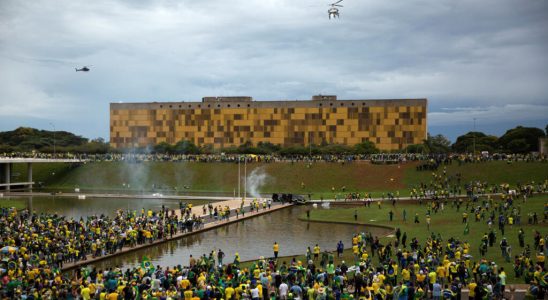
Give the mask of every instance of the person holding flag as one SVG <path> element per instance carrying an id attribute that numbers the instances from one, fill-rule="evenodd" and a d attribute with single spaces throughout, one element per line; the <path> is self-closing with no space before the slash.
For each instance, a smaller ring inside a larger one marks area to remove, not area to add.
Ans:
<path id="1" fill-rule="evenodd" d="M 147 271 L 147 272 L 149 271 L 154 272 L 155 269 L 152 263 L 148 257 L 146 256 L 144 256 L 142 260 L 141 267 Z"/>

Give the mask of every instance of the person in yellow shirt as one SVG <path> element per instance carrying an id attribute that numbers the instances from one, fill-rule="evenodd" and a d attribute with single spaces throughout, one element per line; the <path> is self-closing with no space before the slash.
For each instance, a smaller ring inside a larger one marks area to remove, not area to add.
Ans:
<path id="1" fill-rule="evenodd" d="M 381 273 L 379 274 L 378 275 L 379 284 L 382 285 L 380 286 L 384 285 L 384 280 L 385 282 L 386 277 L 383 273 Z"/>
<path id="2" fill-rule="evenodd" d="M 405 284 L 406 283 L 410 281 L 410 274 L 411 274 L 409 270 L 407 268 L 403 268 L 401 272 L 402 278 Z"/>
<path id="3" fill-rule="evenodd" d="M 474 299 L 475 297 L 475 289 L 477 285 L 474 280 L 475 279 L 471 279 L 470 283 L 468 284 L 469 292 L 469 299 Z"/>
<path id="4" fill-rule="evenodd" d="M 429 283 L 429 287 L 431 291 L 432 289 L 432 287 L 434 283 L 435 283 L 437 279 L 437 275 L 435 271 L 432 269 L 433 270 L 428 273 Z"/>
<path id="5" fill-rule="evenodd" d="M 113 291 L 106 296 L 106 300 L 118 300 L 119 295 L 117 291 Z"/>
<path id="6" fill-rule="evenodd" d="M 419 287 L 424 287 L 424 285 L 426 278 L 426 274 L 424 274 L 423 270 L 420 270 L 417 275 L 417 277 L 416 279 Z"/>
<path id="7" fill-rule="evenodd" d="M 357 261 L 357 259 L 359 255 L 359 248 L 357 244 L 352 246 L 352 251 L 355 258 Z"/>
<path id="8" fill-rule="evenodd" d="M 88 284 L 84 284 L 84 285 L 81 289 L 80 295 L 81 295 L 83 300 L 90 300 L 91 298 L 91 293 L 90 288 L 86 285 Z"/>
<path id="9" fill-rule="evenodd" d="M 443 266 L 438 266 L 437 270 L 436 268 L 436 273 L 439 281 L 442 287 L 445 281 L 446 273 L 446 268 Z"/>
<path id="10" fill-rule="evenodd" d="M 90 295 L 95 295 L 95 294 L 97 290 L 96 284 L 92 282 L 88 285 L 88 286 L 90 290 Z"/>
<path id="11" fill-rule="evenodd" d="M 261 283 L 260 284 L 260 280 L 257 284 L 257 288 L 259 292 L 259 299 L 263 299 L 263 287 Z"/>
<path id="12" fill-rule="evenodd" d="M 314 260 L 318 260 L 319 259 L 319 255 L 321 251 L 321 250 L 318 244 L 316 244 L 313 251 L 314 251 Z"/>
<path id="13" fill-rule="evenodd" d="M 537 265 L 541 266 L 544 270 L 545 262 L 545 256 L 543 252 L 539 252 L 536 257 L 537 263 Z"/>
<path id="14" fill-rule="evenodd" d="M 362 260 L 363 262 L 367 262 L 368 258 L 368 253 L 369 252 L 365 251 L 362 253 Z"/>
<path id="15" fill-rule="evenodd" d="M 274 258 L 276 259 L 278 258 L 279 248 L 279 244 L 275 241 L 273 246 Z"/>
<path id="16" fill-rule="evenodd" d="M 379 283 L 374 281 L 372 284 L 373 293 L 376 295 L 380 294 L 379 293 L 380 286 Z"/>
<path id="17" fill-rule="evenodd" d="M 187 300 L 191 300 L 193 296 L 193 293 L 191 289 L 189 288 L 184 291 L 184 299 Z"/>
<path id="18" fill-rule="evenodd" d="M 225 300 L 230 300 L 235 291 L 234 288 L 233 288 L 231 283 L 230 282 L 228 286 L 225 290 Z"/>

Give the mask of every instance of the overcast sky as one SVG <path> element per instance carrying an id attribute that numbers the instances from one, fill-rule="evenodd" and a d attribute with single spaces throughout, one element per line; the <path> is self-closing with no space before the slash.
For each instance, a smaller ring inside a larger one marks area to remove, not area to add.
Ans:
<path id="1" fill-rule="evenodd" d="M 548 1 L 542 0 L 343 0 L 339 20 L 328 20 L 328 0 L 209 0 L 147 1 L 59 0 L 42 1 L 0 0 L 0 132 L 23 126 L 70 131 L 89 138 L 109 138 L 109 102 L 198 101 L 204 96 L 248 95 L 260 100 L 309 99 L 314 94 L 336 94 L 340 99 L 429 98 L 428 126 L 431 134 L 441 133 L 452 139 L 473 129 L 475 117 L 477 130 L 498 135 L 517 125 L 535 126 L 544 129 L 548 120 Z M 75 72 L 74 67 L 92 65 L 90 73 Z"/>

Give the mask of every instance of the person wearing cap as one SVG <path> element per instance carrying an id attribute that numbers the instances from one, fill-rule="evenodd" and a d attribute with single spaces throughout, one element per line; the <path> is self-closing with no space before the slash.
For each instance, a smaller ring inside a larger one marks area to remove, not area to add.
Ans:
<path id="1" fill-rule="evenodd" d="M 545 256 L 543 252 L 539 252 L 536 257 L 536 261 L 537 265 L 538 265 L 544 269 L 545 263 Z"/>

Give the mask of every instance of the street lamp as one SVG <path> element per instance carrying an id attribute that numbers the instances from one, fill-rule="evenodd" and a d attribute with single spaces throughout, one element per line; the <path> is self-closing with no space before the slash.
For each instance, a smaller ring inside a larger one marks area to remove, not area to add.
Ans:
<path id="1" fill-rule="evenodd" d="M 55 132 L 56 131 L 55 126 L 52 122 L 48 123 L 52 126 L 53 130 L 53 143 L 54 155 L 54 159 L 56 155 L 56 147 Z"/>
<path id="2" fill-rule="evenodd" d="M 474 123 L 472 124 L 474 124 L 473 129 L 473 156 L 475 156 L 476 148 L 476 118 L 473 118 Z"/>

